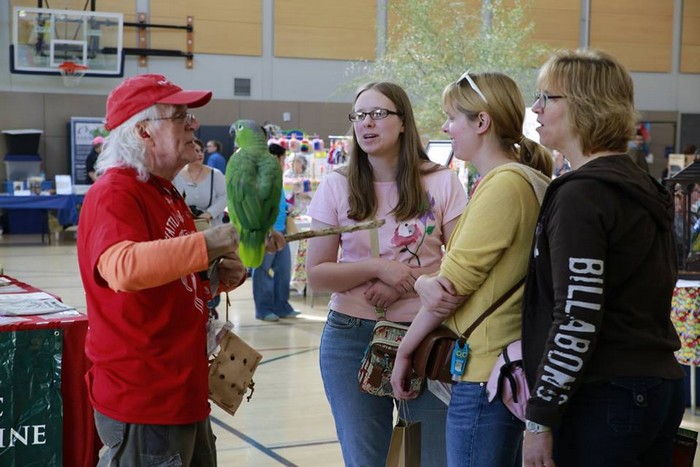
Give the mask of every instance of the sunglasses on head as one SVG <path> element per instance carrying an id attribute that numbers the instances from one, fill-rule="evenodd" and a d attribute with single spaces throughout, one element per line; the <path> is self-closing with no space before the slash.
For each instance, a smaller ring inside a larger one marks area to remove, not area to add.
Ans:
<path id="1" fill-rule="evenodd" d="M 483 93 L 479 88 L 475 82 L 470 76 L 470 70 L 467 70 L 457 81 L 459 84 L 462 80 L 466 80 L 471 88 L 477 93 L 484 102 L 484 103 L 488 103 Z"/>

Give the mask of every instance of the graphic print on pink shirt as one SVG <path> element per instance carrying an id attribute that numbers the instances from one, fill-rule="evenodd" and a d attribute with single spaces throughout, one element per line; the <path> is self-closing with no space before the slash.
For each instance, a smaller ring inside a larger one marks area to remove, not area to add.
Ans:
<path id="1" fill-rule="evenodd" d="M 391 242 L 392 246 L 397 247 L 403 247 L 400 252 L 408 252 L 411 256 L 408 262 L 409 265 L 415 259 L 418 266 L 422 266 L 418 252 L 426 236 L 431 234 L 435 228 L 435 217 L 434 212 L 435 200 L 428 191 L 426 193 L 429 201 L 429 205 L 423 212 L 418 220 L 426 227 L 422 232 L 418 223 L 414 221 L 407 221 L 399 223 L 396 227 Z M 409 246 L 417 242 L 415 249 L 411 250 Z M 433 220 L 432 225 L 428 225 L 428 220 Z"/>

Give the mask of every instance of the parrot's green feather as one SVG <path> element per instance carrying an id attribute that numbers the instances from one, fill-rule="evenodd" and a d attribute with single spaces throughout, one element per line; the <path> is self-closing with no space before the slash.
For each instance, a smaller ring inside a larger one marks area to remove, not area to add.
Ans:
<path id="1" fill-rule="evenodd" d="M 276 157 L 269 153 L 266 136 L 262 127 L 252 120 L 238 120 L 234 124 L 236 144 L 240 149 L 232 155 L 227 165 L 226 174 L 229 216 L 240 234 L 239 256 L 247 267 L 257 267 L 262 263 L 266 236 L 273 226 L 278 215 L 282 185 L 282 171 Z"/>

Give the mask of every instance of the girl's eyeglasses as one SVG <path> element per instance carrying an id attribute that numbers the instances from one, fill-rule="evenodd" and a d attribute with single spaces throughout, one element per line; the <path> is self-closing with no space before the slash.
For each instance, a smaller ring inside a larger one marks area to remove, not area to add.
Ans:
<path id="1" fill-rule="evenodd" d="M 382 108 L 377 108 L 367 112 L 352 112 L 347 116 L 351 122 L 360 122 L 364 121 L 365 117 L 369 115 L 372 120 L 379 120 L 387 118 L 390 115 L 395 115 L 399 116 L 403 115 L 397 112 Z"/>

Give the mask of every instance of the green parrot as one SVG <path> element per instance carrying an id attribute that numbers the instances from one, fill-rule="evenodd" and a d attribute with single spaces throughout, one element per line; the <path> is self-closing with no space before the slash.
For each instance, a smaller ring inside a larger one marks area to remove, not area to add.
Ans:
<path id="1" fill-rule="evenodd" d="M 239 256 L 246 267 L 256 268 L 261 264 L 265 253 L 265 240 L 278 217 L 282 186 L 282 170 L 277 158 L 269 152 L 266 133 L 263 127 L 251 120 L 238 120 L 230 127 L 230 133 L 239 149 L 229 159 L 226 170 L 226 179 L 229 216 L 240 234 Z"/>

